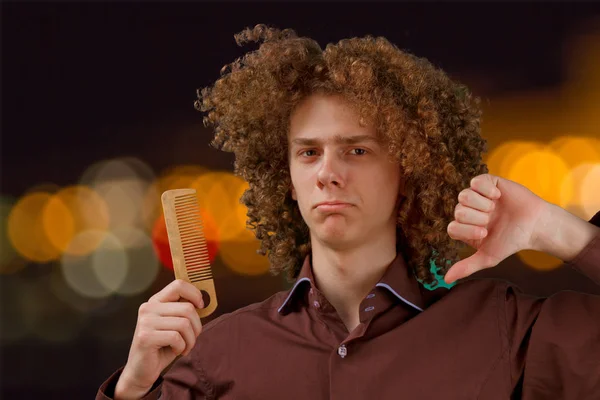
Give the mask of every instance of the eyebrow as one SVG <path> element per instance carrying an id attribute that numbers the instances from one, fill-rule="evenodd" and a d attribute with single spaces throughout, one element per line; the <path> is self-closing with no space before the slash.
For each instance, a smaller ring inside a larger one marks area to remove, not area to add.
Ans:
<path id="1" fill-rule="evenodd" d="M 379 138 L 369 135 L 364 135 L 346 136 L 336 135 L 332 138 L 334 143 L 339 144 L 350 145 L 363 142 L 372 142 L 376 144 L 381 144 L 381 140 Z M 322 140 L 318 138 L 299 138 L 292 140 L 292 144 L 308 146 L 314 146 L 322 143 Z"/>

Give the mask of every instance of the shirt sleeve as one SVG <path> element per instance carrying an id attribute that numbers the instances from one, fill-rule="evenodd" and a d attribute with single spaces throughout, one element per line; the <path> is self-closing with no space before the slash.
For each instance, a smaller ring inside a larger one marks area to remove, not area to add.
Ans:
<path id="1" fill-rule="evenodd" d="M 212 387 L 203 370 L 196 365 L 189 355 L 179 359 L 175 362 L 164 376 L 160 376 L 146 395 L 140 400 L 159 400 L 182 399 L 207 400 L 216 398 Z M 123 369 L 122 367 L 112 374 L 100 387 L 96 396 L 96 400 L 103 400 L 114 399 L 114 390 Z"/>
<path id="2" fill-rule="evenodd" d="M 600 398 L 600 296 L 596 295 L 567 290 L 559 292 L 547 298 L 542 298 L 526 294 L 514 286 L 507 284 L 501 292 L 504 297 L 500 303 L 504 305 L 500 318 L 504 320 L 500 325 L 509 364 L 510 386 L 511 393 L 525 400 L 542 399 L 585 399 Z M 574 260 L 567 264 L 581 272 L 600 285 L 600 233 L 590 242 Z M 590 221 L 598 226 L 600 222 L 600 212 Z"/>

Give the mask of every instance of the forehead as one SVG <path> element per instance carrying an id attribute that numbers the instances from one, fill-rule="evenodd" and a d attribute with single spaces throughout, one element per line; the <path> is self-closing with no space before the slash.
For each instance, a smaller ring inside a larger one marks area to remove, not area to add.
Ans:
<path id="1" fill-rule="evenodd" d="M 361 126 L 359 115 L 344 98 L 340 96 L 313 94 L 302 101 L 294 110 L 291 116 L 288 136 L 291 144 L 303 142 L 298 139 L 311 139 L 315 141 L 341 143 L 364 141 L 378 141 L 376 130 L 370 126 Z"/>

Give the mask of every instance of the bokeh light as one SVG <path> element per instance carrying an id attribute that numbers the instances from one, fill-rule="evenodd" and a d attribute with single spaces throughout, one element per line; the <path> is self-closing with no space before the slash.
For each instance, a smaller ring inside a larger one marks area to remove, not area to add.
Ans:
<path id="1" fill-rule="evenodd" d="M 219 256 L 223 263 L 231 270 L 240 275 L 248 275 L 252 276 L 264 274 L 269 271 L 270 264 L 267 256 L 258 255 L 256 251 L 260 249 L 260 241 L 256 239 L 252 231 L 245 230 L 237 234 L 239 235 L 231 240 L 221 242 Z"/>
<path id="2" fill-rule="evenodd" d="M 15 273 L 20 270 L 25 266 L 26 262 L 17 252 L 10 241 L 8 231 L 8 217 L 14 204 L 14 199 L 2 196 L 0 199 L 0 274 L 10 274 Z"/>
<path id="3" fill-rule="evenodd" d="M 10 241 L 14 248 L 24 257 L 32 261 L 43 263 L 58 259 L 61 253 L 59 249 L 52 245 L 46 234 L 43 224 L 42 216 L 45 205 L 51 199 L 51 194 L 46 192 L 34 192 L 24 196 L 15 204 L 10 213 L 8 219 L 8 232 Z"/>
<path id="4" fill-rule="evenodd" d="M 126 157 L 101 161 L 88 168 L 82 175 L 80 183 L 91 188 L 101 196 L 106 204 L 110 221 L 109 229 L 114 229 L 118 227 L 143 227 L 143 214 L 141 206 L 149 186 L 155 178 L 155 174 L 149 166 L 141 160 L 131 157 Z"/>
<path id="5" fill-rule="evenodd" d="M 246 229 L 245 219 L 244 217 L 247 211 L 246 207 L 239 202 L 239 198 L 243 192 L 247 189 L 247 183 L 242 179 L 228 172 L 218 171 L 204 174 L 191 184 L 191 188 L 196 189 L 200 208 L 206 211 L 213 218 L 216 223 L 217 229 L 216 233 L 218 237 L 213 237 L 211 232 L 207 232 L 206 236 L 208 240 L 218 240 L 222 242 L 238 238 L 241 233 Z"/>
<path id="6" fill-rule="evenodd" d="M 99 241 L 86 243 L 79 241 L 75 244 L 71 243 L 74 236 L 85 230 L 106 231 L 109 225 L 109 213 L 107 204 L 100 195 L 90 188 L 83 186 L 70 186 L 62 189 L 52 196 L 46 204 L 43 213 L 43 225 L 47 236 L 52 244 L 62 252 L 68 251 L 74 255 L 85 255 L 90 253 L 99 245 Z"/>
<path id="7" fill-rule="evenodd" d="M 85 170 L 80 179 L 80 183 L 85 186 L 93 186 L 93 184 L 100 182 L 126 180 L 133 180 L 152 181 L 155 179 L 155 175 L 151 167 L 141 160 L 133 157 L 123 157 L 107 160 L 103 160 L 92 165 Z"/>
<path id="8" fill-rule="evenodd" d="M 561 192 L 568 197 L 570 192 L 572 197 L 573 185 L 569 178 L 569 169 L 565 162 L 555 153 L 549 149 L 538 150 L 527 153 L 516 160 L 505 177 L 510 180 L 517 182 L 527 187 L 534 193 L 549 202 L 556 204 L 560 204 Z"/>
<path id="9" fill-rule="evenodd" d="M 172 258 L 164 216 L 161 216 L 156 219 L 152 233 L 152 241 L 155 254 L 164 267 L 172 271 L 174 268 Z M 215 276 L 214 264 L 213 264 L 217 254 L 220 250 L 221 243 L 218 239 L 217 229 L 216 224 L 212 217 L 205 210 L 201 209 L 200 214 L 202 220 L 203 230 L 206 239 L 207 249 L 213 272 L 213 276 Z M 216 240 L 210 240 L 206 238 L 208 237 L 217 238 Z"/>
<path id="10" fill-rule="evenodd" d="M 104 297 L 93 298 L 84 295 L 78 292 L 65 281 L 63 270 L 63 266 L 59 264 L 58 268 L 53 268 L 48 281 L 51 292 L 57 298 L 64 304 L 76 312 L 89 315 L 106 306 L 106 305 L 110 298 Z"/>
<path id="11" fill-rule="evenodd" d="M 584 178 L 580 189 L 581 205 L 586 215 L 586 219 L 591 219 L 600 209 L 600 162 L 588 170 Z"/>
<path id="12" fill-rule="evenodd" d="M 529 141 L 516 140 L 506 142 L 491 151 L 486 159 L 486 163 L 491 174 L 497 175 L 503 177 L 507 177 L 516 161 L 529 153 L 543 149 L 543 145 L 537 142 Z"/>
<path id="13" fill-rule="evenodd" d="M 570 136 L 555 138 L 549 145 L 549 148 L 553 150 L 558 156 L 562 158 L 569 168 L 574 168 L 581 164 L 588 163 L 600 163 L 600 140 L 593 138 Z"/>
<path id="14" fill-rule="evenodd" d="M 561 183 L 560 194 L 560 201 L 558 205 L 566 209 L 578 217 L 588 220 L 591 218 L 582 206 L 583 204 L 581 196 L 585 178 L 586 178 L 591 169 L 593 169 L 595 164 L 581 164 L 570 170 L 568 177 Z"/>
<path id="15" fill-rule="evenodd" d="M 105 237 L 97 249 L 92 253 L 91 260 L 91 266 L 99 283 L 111 293 L 115 293 L 125 280 L 128 273 L 128 258 L 124 246 L 116 235 L 110 232 Z"/>
<path id="16" fill-rule="evenodd" d="M 107 205 L 110 222 L 110 230 L 120 227 L 129 227 L 142 226 L 142 222 L 140 204 L 142 204 L 145 193 L 149 184 L 144 181 L 132 179 L 125 179 L 123 180 L 102 181 L 93 185 L 93 189 L 103 198 Z"/>
<path id="17" fill-rule="evenodd" d="M 534 269 L 544 271 L 555 269 L 563 264 L 563 261 L 558 258 L 542 252 L 531 250 L 523 250 L 517 253 L 518 256 L 525 264 Z"/>
<path id="18" fill-rule="evenodd" d="M 131 296 L 144 292 L 155 280 L 159 271 L 159 261 L 154 251 L 150 236 L 140 229 L 130 228 L 121 228 L 113 232 L 114 236 L 118 239 L 124 248 L 127 259 L 127 265 L 125 277 L 121 281 L 119 285 L 115 287 L 115 292 L 122 295 Z M 115 266 L 112 266 L 103 271 L 104 274 L 110 271 Z M 96 264 L 97 271 L 101 264 Z"/>
<path id="19" fill-rule="evenodd" d="M 61 269 L 65 280 L 71 288 L 79 294 L 86 297 L 97 298 L 107 297 L 112 293 L 111 289 L 104 285 L 99 279 L 94 266 L 94 260 L 98 260 L 98 256 L 94 257 L 98 252 L 111 251 L 111 247 L 115 242 L 114 235 L 106 232 L 94 231 L 84 231 L 75 236 L 73 240 L 75 244 L 79 241 L 86 243 L 93 241 L 100 240 L 100 244 L 96 250 L 87 256 L 81 256 L 71 255 L 69 251 L 64 253 L 61 260 Z M 117 278 L 125 275 L 121 274 Z"/>
<path id="20" fill-rule="evenodd" d="M 192 183 L 201 176 L 209 171 L 207 168 L 195 165 L 182 165 L 169 168 L 164 171 L 148 188 L 145 194 L 142 206 L 142 216 L 146 230 L 150 232 L 154 229 L 157 218 L 161 217 L 163 213 L 161 201 L 161 196 L 164 191 L 175 189 L 190 188 Z"/>

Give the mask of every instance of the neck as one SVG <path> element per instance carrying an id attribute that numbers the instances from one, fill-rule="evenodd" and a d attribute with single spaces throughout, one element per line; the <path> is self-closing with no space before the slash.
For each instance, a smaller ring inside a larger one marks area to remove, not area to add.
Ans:
<path id="1" fill-rule="evenodd" d="M 316 285 L 336 310 L 349 328 L 358 324 L 359 306 L 361 302 L 369 292 L 381 278 L 396 256 L 396 236 L 394 227 L 393 234 L 385 233 L 359 245 L 342 250 L 329 248 L 313 238 L 312 243 L 312 266 Z"/>

